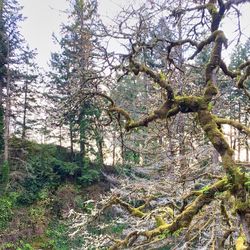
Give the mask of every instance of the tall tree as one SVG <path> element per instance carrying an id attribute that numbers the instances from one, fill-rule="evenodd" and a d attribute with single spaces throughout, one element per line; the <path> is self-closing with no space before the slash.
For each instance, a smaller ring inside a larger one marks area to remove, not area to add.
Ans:
<path id="1" fill-rule="evenodd" d="M 100 111 L 94 100 L 84 93 L 98 90 L 98 76 L 95 67 L 95 47 L 97 44 L 96 37 L 93 36 L 93 30 L 97 14 L 97 1 L 71 0 L 71 9 L 69 15 L 73 23 L 63 25 L 62 32 L 62 38 L 59 42 L 61 47 L 62 52 L 52 54 L 52 58 L 51 63 L 54 70 L 51 73 L 52 85 L 58 94 L 57 103 L 58 107 L 60 107 L 62 124 L 68 124 L 69 128 L 70 144 L 71 151 L 73 156 L 74 142 L 78 142 L 80 149 L 80 164 L 84 166 L 84 159 L 94 151 L 93 142 L 95 140 L 98 149 L 101 150 L 101 137 L 96 132 L 99 126 L 95 127 L 96 121 L 100 115 Z M 101 151 L 98 156 L 103 157 Z"/>
<path id="2" fill-rule="evenodd" d="M 27 57 L 27 52 L 24 48 L 26 47 L 25 42 L 19 30 L 19 24 L 24 18 L 21 13 L 22 8 L 16 0 L 0 0 L 0 42 L 1 46 L 0 57 L 0 112 L 1 113 L 0 117 L 2 118 L 4 112 L 4 146 L 3 159 L 4 163 L 3 166 L 2 177 L 5 181 L 5 189 L 6 187 L 8 178 L 4 177 L 5 173 L 9 172 L 8 168 L 9 164 L 9 143 L 11 119 L 14 111 L 12 100 L 17 91 L 16 84 L 20 79 L 21 72 L 20 71 L 20 65 L 25 63 L 24 57 Z M 0 138 L 1 144 L 0 148 L 2 149 L 3 147 L 2 143 L 3 139 L 3 130 L 1 126 Z M 3 124 L 2 119 L 0 123 Z"/>

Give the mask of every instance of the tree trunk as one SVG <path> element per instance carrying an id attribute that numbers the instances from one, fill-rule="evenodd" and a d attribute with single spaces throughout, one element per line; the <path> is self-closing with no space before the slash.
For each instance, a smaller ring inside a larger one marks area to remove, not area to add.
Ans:
<path id="1" fill-rule="evenodd" d="M 113 136 L 112 151 L 112 166 L 114 167 L 116 163 L 116 134 L 114 130 L 112 136 Z"/>
<path id="2" fill-rule="evenodd" d="M 235 162 L 233 158 L 233 151 L 218 128 L 216 123 L 212 115 L 208 110 L 198 111 L 198 116 L 199 122 L 204 131 L 208 138 L 211 142 L 220 155 L 222 159 L 222 164 L 232 187 L 231 194 L 235 199 L 235 210 L 240 220 L 239 220 L 248 245 L 250 248 L 250 209 L 248 201 L 249 192 L 244 184 L 249 180 L 247 178 L 244 172 L 239 171 Z"/>
<path id="3" fill-rule="evenodd" d="M 84 167 L 86 154 L 86 148 L 85 135 L 86 127 L 84 123 L 85 121 L 84 122 L 84 117 L 82 116 L 80 116 L 80 131 L 79 129 L 80 137 L 80 166 L 83 167 Z"/>
<path id="4" fill-rule="evenodd" d="M 26 137 L 26 123 L 27 107 L 27 101 L 28 89 L 28 85 L 27 81 L 25 81 L 24 90 L 24 104 L 23 117 L 22 132 L 22 139 L 25 139 Z"/>
<path id="5" fill-rule="evenodd" d="M 249 149 L 248 138 L 246 138 L 245 141 L 246 154 L 246 158 L 245 161 L 248 162 L 249 162 Z M 246 112 L 245 119 L 245 126 L 248 126 L 248 114 L 249 116 L 248 112 Z"/>
<path id="6" fill-rule="evenodd" d="M 241 137 L 241 133 L 242 132 L 238 131 L 238 135 L 237 138 L 238 136 L 237 140 L 238 138 L 237 142 L 238 140 L 237 149 L 238 153 L 237 151 L 238 156 L 237 158 L 239 162 L 241 159 L 241 139 L 240 135 Z M 241 104 L 239 100 L 238 105 L 239 105 L 238 108 L 239 106 L 238 113 L 238 121 L 241 122 Z"/>
<path id="7" fill-rule="evenodd" d="M 179 144 L 179 148 L 180 162 L 179 160 L 180 165 L 180 169 L 185 172 L 185 170 L 187 166 L 187 161 L 185 157 L 186 152 L 185 133 L 185 119 L 184 114 L 180 113 L 179 116 L 178 124 Z M 178 61 L 177 63 L 179 68 L 183 68 L 183 49 L 181 45 L 177 47 L 177 55 Z M 182 77 L 181 72 L 177 72 L 177 83 L 180 94 L 183 94 L 183 85 L 184 83 Z M 178 28 L 178 40 L 182 40 L 182 28 L 183 30 L 181 19 L 178 23 L 177 30 Z M 179 7 L 181 10 L 182 6 L 182 0 L 179 0 Z M 183 174 L 182 178 L 185 183 L 186 176 L 184 175 Z"/>
<path id="8" fill-rule="evenodd" d="M 73 125 L 71 120 L 70 123 L 69 129 L 70 135 L 70 154 L 71 162 L 75 161 L 74 160 L 74 152 L 73 137 Z"/>
<path id="9" fill-rule="evenodd" d="M 9 59 L 9 42 L 8 44 L 8 48 L 7 65 L 7 72 L 6 89 L 6 100 L 5 117 L 5 126 L 4 143 L 4 161 L 7 161 L 8 163 L 9 157 L 9 137 L 10 119 L 10 111 L 11 107 L 10 92 L 10 76 Z"/>

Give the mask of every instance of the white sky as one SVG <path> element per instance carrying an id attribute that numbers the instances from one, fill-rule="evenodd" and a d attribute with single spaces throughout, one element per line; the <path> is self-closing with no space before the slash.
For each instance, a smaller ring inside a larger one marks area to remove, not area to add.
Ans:
<path id="1" fill-rule="evenodd" d="M 37 57 L 39 66 L 46 67 L 46 64 L 50 57 L 50 52 L 55 46 L 52 40 L 52 33 L 54 32 L 58 33 L 60 28 L 60 24 L 65 20 L 65 14 L 60 11 L 66 9 L 67 5 L 65 0 L 19 0 L 20 5 L 25 7 L 22 12 L 27 19 L 21 24 L 22 32 L 31 49 L 37 48 L 38 55 Z"/>
<path id="2" fill-rule="evenodd" d="M 65 22 L 67 14 L 63 13 L 69 6 L 67 0 L 19 0 L 20 5 L 24 7 L 22 12 L 27 19 L 21 24 L 21 31 L 29 45 L 30 45 L 31 49 L 37 48 L 38 55 L 37 58 L 39 66 L 47 68 L 47 63 L 49 60 L 51 51 L 55 50 L 57 46 L 53 43 L 52 38 L 52 32 L 59 34 L 60 29 L 60 25 Z M 99 10 L 101 10 L 101 16 L 108 17 L 113 16 L 119 11 L 120 7 L 133 2 L 133 0 L 99 0 Z"/>
<path id="3" fill-rule="evenodd" d="M 38 55 L 37 58 L 39 66 L 47 68 L 47 63 L 49 60 L 51 51 L 55 50 L 56 46 L 52 40 L 52 34 L 54 31 L 57 35 L 59 32 L 61 23 L 65 22 L 67 16 L 64 12 L 68 7 L 68 0 L 19 0 L 20 5 L 24 6 L 23 13 L 27 18 L 21 25 L 23 35 L 28 43 L 32 49 L 37 48 Z M 102 16 L 110 17 L 114 17 L 118 12 L 121 7 L 135 2 L 135 0 L 99 0 L 99 10 Z M 250 20 L 249 16 L 250 10 L 250 3 L 246 6 L 245 4 L 243 11 L 243 18 L 242 25 L 243 30 L 249 38 L 250 34 Z M 226 36 L 230 38 L 233 37 L 233 27 L 231 21 L 226 24 L 225 30 Z M 232 44 L 231 48 L 234 46 Z"/>

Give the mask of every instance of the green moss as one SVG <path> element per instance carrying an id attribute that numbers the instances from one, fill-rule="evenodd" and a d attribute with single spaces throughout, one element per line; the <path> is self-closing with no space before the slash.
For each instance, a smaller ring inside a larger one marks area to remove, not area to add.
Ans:
<path id="1" fill-rule="evenodd" d="M 245 182 L 244 185 L 247 189 L 248 190 L 250 190 L 250 180 L 249 180 Z"/>
<path id="2" fill-rule="evenodd" d="M 166 81 L 167 77 L 161 70 L 159 74 L 160 76 L 160 80 L 165 81 Z"/>
<path id="3" fill-rule="evenodd" d="M 224 159 L 223 160 L 223 164 L 227 169 L 232 167 L 233 162 L 232 157 L 233 151 L 231 150 L 229 145 L 225 139 L 223 134 L 219 129 L 216 122 L 212 115 L 208 110 L 203 110 L 205 111 L 198 112 L 198 119 L 200 124 L 211 142 L 215 148 Z"/>
<path id="4" fill-rule="evenodd" d="M 138 209 L 137 208 L 133 208 L 131 212 L 133 213 L 131 214 L 137 217 L 143 217 L 146 215 Z"/>
<path id="5" fill-rule="evenodd" d="M 164 225 L 166 225 L 166 223 L 163 218 L 162 216 L 155 216 L 156 226 L 158 227 Z"/>
<path id="6" fill-rule="evenodd" d="M 132 126 L 133 128 L 133 126 L 135 123 L 132 119 L 128 121 L 127 122 L 125 126 L 125 129 L 128 131 Z"/>
<path id="7" fill-rule="evenodd" d="M 208 99 L 209 97 L 209 100 L 214 96 L 218 94 L 218 92 L 219 92 L 217 87 L 215 85 L 209 84 L 206 89 L 205 91 L 205 95 Z"/>
<path id="8" fill-rule="evenodd" d="M 247 210 L 249 207 L 250 209 L 250 201 L 248 198 L 248 200 L 244 202 L 237 200 L 239 201 L 235 201 L 234 210 L 234 212 L 243 212 Z"/>
<path id="9" fill-rule="evenodd" d="M 210 188 L 208 184 L 207 186 L 204 187 L 199 191 L 204 194 L 209 194 Z"/>
<path id="10" fill-rule="evenodd" d="M 207 108 L 207 104 L 204 99 L 203 97 L 189 96 L 176 96 L 175 98 L 175 102 L 176 102 L 181 112 L 185 113 L 192 112 L 197 112 L 198 110 L 202 110 Z"/>
<path id="11" fill-rule="evenodd" d="M 212 111 L 213 107 L 214 107 L 212 103 L 210 102 L 209 101 L 208 107 L 208 111 Z"/>
<path id="12" fill-rule="evenodd" d="M 168 206 L 164 208 L 166 209 L 168 215 L 173 219 L 174 217 L 174 211 L 170 206 L 169 208 Z"/>
<path id="13" fill-rule="evenodd" d="M 206 73 L 207 85 L 205 90 L 204 97 L 207 102 L 210 102 L 214 95 L 215 97 L 219 92 L 218 88 L 215 85 L 212 81 L 212 79 L 211 81 L 212 75 L 214 64 L 216 64 L 216 62 L 209 62 L 206 67 Z"/>
<path id="14" fill-rule="evenodd" d="M 212 3 L 208 3 L 207 6 L 207 8 L 209 12 L 212 16 L 216 15 L 218 12 L 216 6 Z"/>
<path id="15" fill-rule="evenodd" d="M 168 228 L 169 225 L 167 224 L 163 224 L 165 225 L 160 225 L 160 226 L 152 230 L 146 231 L 145 231 L 144 235 L 149 239 L 150 239 L 155 236 L 159 235 L 163 233 L 166 234 L 166 233 L 168 234 L 169 233 Z"/>
<path id="16" fill-rule="evenodd" d="M 248 247 L 244 245 L 245 239 L 245 237 L 241 235 L 242 236 L 240 236 L 237 238 L 235 248 L 236 246 L 236 250 L 247 250 L 248 248 Z"/>

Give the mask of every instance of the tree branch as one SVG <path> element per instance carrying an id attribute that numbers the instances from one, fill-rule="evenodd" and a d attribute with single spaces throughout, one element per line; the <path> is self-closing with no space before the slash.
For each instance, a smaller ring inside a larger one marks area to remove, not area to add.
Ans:
<path id="1" fill-rule="evenodd" d="M 243 125 L 239 122 L 234 120 L 229 119 L 221 118 L 216 117 L 215 120 L 215 121 L 218 125 L 227 124 L 232 126 L 238 129 L 239 131 L 244 133 L 250 137 L 250 128 L 247 127 Z"/>
<path id="2" fill-rule="evenodd" d="M 218 192 L 223 192 L 228 189 L 227 184 L 228 183 L 227 178 L 223 179 L 218 181 L 209 187 L 203 192 L 188 206 L 186 208 L 183 212 L 175 217 L 172 223 L 169 224 L 165 223 L 160 223 L 155 229 L 139 232 L 141 231 L 134 231 L 131 237 L 130 233 L 124 240 L 118 242 L 110 248 L 111 250 L 118 249 L 122 249 L 127 246 L 133 235 L 133 242 L 140 236 L 145 236 L 149 240 L 163 233 L 171 234 L 182 228 L 188 227 L 192 220 L 195 215 L 198 214 L 201 209 L 206 205 L 210 203 Z M 135 240 L 134 235 L 136 238 Z"/>
<path id="3" fill-rule="evenodd" d="M 131 72 L 132 70 L 134 74 L 137 75 L 140 73 L 138 72 L 142 72 L 146 74 L 150 77 L 157 83 L 158 83 L 160 87 L 161 87 L 167 91 L 167 96 L 169 101 L 173 100 L 174 98 L 174 92 L 171 85 L 169 83 L 164 77 L 163 75 L 155 72 L 149 68 L 145 65 L 140 64 L 131 59 L 130 62 L 130 66 Z"/>

